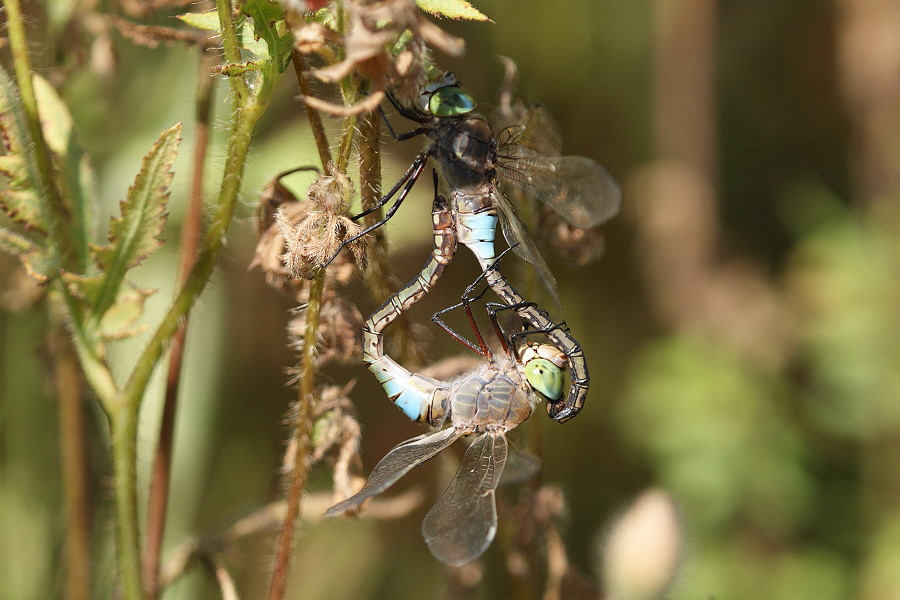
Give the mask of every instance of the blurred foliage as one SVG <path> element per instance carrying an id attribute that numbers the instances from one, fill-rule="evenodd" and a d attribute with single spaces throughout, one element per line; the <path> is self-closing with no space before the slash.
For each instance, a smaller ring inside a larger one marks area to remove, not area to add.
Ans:
<path id="1" fill-rule="evenodd" d="M 684 530 L 682 569 L 669 598 L 883 599 L 900 597 L 900 224 L 900 187 L 871 199 L 858 191 L 860 149 L 853 140 L 854 120 L 840 93 L 838 4 L 809 0 L 796 3 L 721 2 L 716 19 L 716 131 L 719 141 L 715 225 L 721 232 L 716 258 L 739 256 L 759 267 L 772 294 L 787 314 L 785 355 L 767 360 L 734 345 L 723 330 L 670 323 L 656 312 L 652 288 L 640 276 L 647 257 L 632 241 L 644 215 L 635 209 L 605 228 L 607 249 L 601 262 L 581 269 L 552 260 L 570 328 L 584 344 L 594 382 L 582 415 L 561 428 L 538 413 L 527 426 L 543 431 L 543 480 L 561 486 L 569 506 L 562 532 L 570 563 L 589 577 L 599 569 L 604 535 L 616 515 L 645 487 L 662 487 L 676 500 Z M 252 204 L 268 178 L 287 167 L 314 162 L 315 153 L 295 87 L 283 86 L 260 125 L 248 166 L 243 207 L 219 270 L 192 320 L 177 432 L 170 521 L 165 546 L 169 553 L 189 536 L 214 533 L 275 496 L 285 433 L 281 420 L 294 393 L 285 387 L 285 368 L 293 362 L 283 337 L 289 304 L 265 286 L 261 273 L 245 271 L 253 253 Z M 545 102 L 561 121 L 566 153 L 590 155 L 606 166 L 629 190 L 637 172 L 655 158 L 651 83 L 654 5 L 649 2 L 569 0 L 553 4 L 484 0 L 474 5 L 496 23 L 440 23 L 468 42 L 465 57 L 440 62 L 456 70 L 489 111 L 503 72 L 494 54 L 510 55 L 519 66 L 523 99 Z M 68 106 L 80 140 L 93 160 L 104 215 L 112 212 L 151 142 L 174 121 L 185 120 L 185 145 L 190 139 L 198 55 L 181 47 L 138 48 L 90 14 L 78 21 L 80 3 L 48 1 L 26 5 L 36 64 Z M 16 262 L 0 254 L 0 560 L 0 598 L 60 598 L 63 518 L 55 397 L 45 360 L 48 324 Z M 516 589 L 504 576 L 504 557 L 496 542 L 483 559 L 474 592 L 430 558 L 418 532 L 424 508 L 396 521 L 304 521 L 289 597 L 330 598 L 510 597 Z M 354 395 L 363 429 L 363 458 L 367 472 L 390 447 L 420 431 L 386 402 L 380 389 L 362 368 L 333 367 L 322 376 L 339 384 L 358 377 Z M 104 418 L 88 406 L 95 597 L 110 597 L 113 577 Z M 428 185 L 423 186 L 388 225 L 397 274 L 405 281 L 428 254 Z M 257 535 L 241 540 L 228 560 L 244 598 L 262 595 L 272 552 L 271 536 Z M 168 243 L 135 272 L 138 285 L 161 290 L 147 302 L 149 316 L 171 291 L 176 252 Z M 412 312 L 417 322 L 454 300 L 475 269 L 468 257 L 455 261 L 435 293 Z M 175 240 L 188 191 L 184 155 L 176 161 L 166 239 Z M 168 589 L 165 600 L 216 598 L 215 584 L 195 570 Z M 418 145 L 387 143 L 385 182 L 401 174 Z M 447 471 L 432 467 L 409 478 L 437 495 Z M 429 328 L 429 352 L 436 360 L 458 350 Z M 130 342 L 110 346 L 114 366 L 131 363 L 138 348 Z M 213 135 L 212 171 L 222 167 L 224 121 Z M 142 431 L 155 431 L 159 399 L 144 407 Z M 143 481 L 147 481 L 150 437 L 139 448 Z M 353 299 L 365 315 L 374 307 L 361 291 Z M 328 476 L 314 472 L 313 490 L 328 490 Z M 131 2 L 109 3 L 103 9 L 120 14 Z M 209 174 L 206 194 L 216 193 L 217 175 Z M 501 517 L 501 537 L 518 525 Z M 152 18 L 167 24 L 175 10 Z M 299 193 L 306 181 L 287 180 Z"/>

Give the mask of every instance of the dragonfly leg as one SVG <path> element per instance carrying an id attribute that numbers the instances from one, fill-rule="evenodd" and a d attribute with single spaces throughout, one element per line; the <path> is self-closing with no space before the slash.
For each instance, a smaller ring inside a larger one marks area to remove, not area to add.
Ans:
<path id="1" fill-rule="evenodd" d="M 431 119 L 431 116 L 422 114 L 399 103 L 391 93 L 387 93 L 386 96 L 394 108 L 401 115 L 410 120 L 420 123 L 428 123 Z M 379 107 L 383 118 L 387 121 L 386 117 L 382 109 Z M 390 129 L 390 125 L 388 122 L 388 126 Z"/>
<path id="2" fill-rule="evenodd" d="M 325 262 L 320 266 L 326 267 L 335 259 L 345 246 L 359 239 L 388 222 L 396 212 L 409 193 L 424 169 L 426 161 L 417 159 L 417 164 L 415 164 L 415 168 L 406 179 L 406 183 L 402 190 L 384 216 L 381 220 L 367 227 L 357 234 L 343 241 L 334 254 Z M 353 218 L 355 219 L 365 215 L 380 207 L 381 206 L 377 206 Z M 384 196 L 389 199 L 391 194 Z M 399 189 L 399 185 L 394 187 Z"/>
<path id="3" fill-rule="evenodd" d="M 373 206 L 351 217 L 351 220 L 355 221 L 381 208 L 388 203 L 393 196 L 408 182 L 412 178 L 414 182 L 421 173 L 422 167 L 427 160 L 431 153 L 427 150 L 419 154 L 404 174 L 390 190 L 380 198 L 378 202 Z"/>

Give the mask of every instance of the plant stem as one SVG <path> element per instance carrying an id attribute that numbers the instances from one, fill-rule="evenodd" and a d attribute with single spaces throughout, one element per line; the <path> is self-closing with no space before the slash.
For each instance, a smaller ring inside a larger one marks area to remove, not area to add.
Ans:
<path id="1" fill-rule="evenodd" d="M 359 163 L 361 206 L 364 212 L 376 205 L 381 196 L 382 189 L 380 145 L 380 122 L 377 113 L 372 112 L 363 115 L 358 124 L 359 138 Z M 367 248 L 369 266 L 365 273 L 365 281 L 371 295 L 379 302 L 397 292 L 398 286 L 389 266 L 387 247 L 387 238 L 385 228 L 381 227 L 372 232 L 373 242 Z M 402 315 L 397 321 L 397 337 L 404 362 L 412 366 L 418 366 L 424 363 L 425 357 L 423 348 L 415 337 L 412 327 L 406 316 Z M 384 212 L 380 209 L 364 216 L 364 225 L 368 227 L 380 221 Z"/>
<path id="2" fill-rule="evenodd" d="M 311 450 L 311 440 L 314 400 L 318 328 L 324 288 L 325 270 L 321 269 L 314 279 L 310 282 L 308 304 L 306 311 L 306 321 L 296 417 L 293 427 L 294 453 L 292 469 L 287 497 L 287 511 L 279 537 L 274 568 L 268 594 L 268 600 L 282 600 L 285 594 L 288 571 L 290 566 L 296 526 L 300 516 L 300 503 L 308 477 L 309 457 Z"/>
<path id="3" fill-rule="evenodd" d="M 148 514 L 144 561 L 144 579 L 145 592 L 150 599 L 158 595 L 160 557 L 165 528 L 175 427 L 175 418 L 188 321 L 186 316 L 172 343 L 159 436 L 151 476 L 150 489 L 148 497 Z M 214 60 L 210 55 L 202 55 L 199 66 L 196 117 L 196 135 L 190 204 L 182 227 L 180 263 L 180 284 L 185 285 L 188 274 L 195 263 L 200 240 L 203 201 L 202 190 L 208 146 L 212 99 L 214 94 L 214 79 L 208 76 Z"/>
<path id="4" fill-rule="evenodd" d="M 77 360 L 68 343 L 68 335 L 61 323 L 51 329 L 49 344 L 53 358 L 55 394 L 59 405 L 60 456 L 62 467 L 62 480 L 66 511 L 65 540 L 65 599 L 70 600 L 88 600 L 91 596 L 91 580 L 90 576 L 92 561 L 90 542 L 90 519 L 86 454 L 85 428 L 82 395 L 83 385 Z"/>
<path id="5" fill-rule="evenodd" d="M 265 68 L 254 96 L 249 95 L 247 84 L 238 77 L 230 78 L 235 104 L 223 175 L 216 209 L 204 239 L 203 247 L 175 300 L 141 355 L 118 400 L 111 423 L 113 441 L 116 512 L 116 532 L 118 547 L 118 566 L 123 588 L 123 596 L 128 600 L 142 599 L 140 539 L 137 516 L 136 459 L 138 414 L 146 387 L 168 343 L 179 329 L 181 321 L 207 284 L 224 243 L 225 234 L 231 221 L 241 187 L 252 135 L 258 121 L 270 103 L 278 78 L 273 68 Z M 217 8 L 221 23 L 225 58 L 231 60 L 239 56 L 229 0 L 216 0 Z"/>
<path id="6" fill-rule="evenodd" d="M 75 256 L 75 245 L 71 229 L 65 225 L 69 217 L 68 210 L 62 196 L 52 162 L 50 150 L 43 135 L 32 77 L 32 69 L 29 57 L 23 17 L 19 0 L 3 0 L 7 15 L 6 21 L 10 47 L 19 93 L 31 139 L 32 147 L 40 176 L 51 219 L 48 225 L 48 232 L 50 239 L 59 242 L 64 266 Z"/>
<path id="7" fill-rule="evenodd" d="M 326 133 L 323 124 L 319 111 L 307 105 L 305 109 L 323 168 L 327 168 L 332 159 Z M 308 71 L 306 61 L 296 49 L 292 51 L 292 62 L 301 92 L 306 97 L 311 96 L 311 90 L 306 75 Z"/>

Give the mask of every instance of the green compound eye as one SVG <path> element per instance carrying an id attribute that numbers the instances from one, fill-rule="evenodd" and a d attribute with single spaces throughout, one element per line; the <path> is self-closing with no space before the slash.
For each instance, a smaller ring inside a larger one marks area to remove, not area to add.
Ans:
<path id="1" fill-rule="evenodd" d="M 448 86 L 437 89 L 431 96 L 429 103 L 429 109 L 432 114 L 439 117 L 449 117 L 461 115 L 468 113 L 474 110 L 476 106 L 475 100 L 471 93 L 459 86 Z"/>
<path id="2" fill-rule="evenodd" d="M 526 378 L 528 382 L 532 387 L 550 400 L 556 400 L 561 396 L 563 379 L 561 369 L 550 361 L 543 358 L 536 358 L 531 360 L 526 364 L 525 369 Z"/>

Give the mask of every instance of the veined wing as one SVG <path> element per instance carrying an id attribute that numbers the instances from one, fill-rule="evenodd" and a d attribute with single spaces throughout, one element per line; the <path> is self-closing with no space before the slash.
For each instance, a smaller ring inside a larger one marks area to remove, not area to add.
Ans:
<path id="1" fill-rule="evenodd" d="M 622 201 L 621 189 L 605 169 L 589 158 L 577 156 L 543 156 L 517 143 L 504 149 L 498 165 L 503 180 L 549 205 L 567 221 L 576 227 L 587 228 L 596 226 L 618 214 Z"/>
<path id="2" fill-rule="evenodd" d="M 501 131 L 498 140 L 501 148 L 515 145 L 523 148 L 527 148 L 535 154 L 545 156 L 560 156 L 562 149 L 562 139 L 559 127 L 555 119 L 549 111 L 543 105 L 536 105 L 531 108 L 521 124 L 510 126 Z"/>
<path id="3" fill-rule="evenodd" d="M 353 496 L 333 506 L 326 511 L 325 516 L 335 516 L 357 507 L 366 500 L 384 491 L 412 469 L 433 457 L 446 448 L 464 434 L 452 427 L 427 436 L 414 438 L 401 443 L 386 454 L 374 468 L 362 490 Z"/>
<path id="4" fill-rule="evenodd" d="M 503 215 L 501 225 L 504 236 L 508 244 L 513 247 L 514 252 L 522 258 L 533 265 L 556 306 L 562 306 L 556 288 L 556 280 L 547 264 L 514 207 L 499 189 L 495 189 L 493 195 L 493 203 Z"/>
<path id="5" fill-rule="evenodd" d="M 486 433 L 474 441 L 466 452 L 457 472 L 446 491 L 425 516 L 422 527 L 423 536 L 433 555 L 444 563 L 455 566 L 465 564 L 481 555 L 494 538 L 497 527 L 495 491 L 501 477 L 507 458 L 507 444 L 505 436 Z"/>

